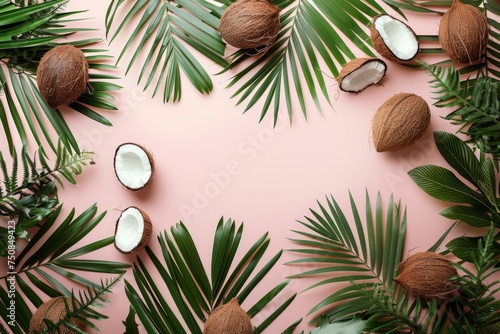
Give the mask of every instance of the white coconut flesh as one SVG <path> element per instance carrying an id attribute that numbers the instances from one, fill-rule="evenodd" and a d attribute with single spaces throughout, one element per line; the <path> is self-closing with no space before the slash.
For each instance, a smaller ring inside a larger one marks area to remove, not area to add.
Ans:
<path id="1" fill-rule="evenodd" d="M 125 144 L 120 146 L 116 153 L 115 160 L 115 166 L 116 174 L 121 183 L 127 187 L 133 189 L 139 189 L 145 186 L 152 176 L 152 166 L 148 154 L 140 146 L 133 144 Z"/>
<path id="2" fill-rule="evenodd" d="M 118 221 L 116 230 L 115 235 L 115 244 L 117 248 L 124 252 L 131 252 L 138 246 L 142 239 L 144 232 L 144 224 L 145 226 L 144 218 L 140 211 L 137 208 L 131 207 L 123 211 Z"/>
<path id="3" fill-rule="evenodd" d="M 412 31 L 402 22 L 393 18 L 388 15 L 384 15 L 376 19 L 374 24 L 376 29 L 379 33 L 386 45 L 396 57 L 402 60 L 408 60 L 413 58 L 418 53 L 418 41 Z"/>
<path id="4" fill-rule="evenodd" d="M 385 64 L 383 62 L 375 61 L 369 61 L 361 66 L 356 70 L 352 72 L 346 76 L 342 79 L 342 87 L 344 90 L 353 91 L 357 92 L 362 90 L 372 84 L 378 83 L 384 76 L 386 68 Z"/>

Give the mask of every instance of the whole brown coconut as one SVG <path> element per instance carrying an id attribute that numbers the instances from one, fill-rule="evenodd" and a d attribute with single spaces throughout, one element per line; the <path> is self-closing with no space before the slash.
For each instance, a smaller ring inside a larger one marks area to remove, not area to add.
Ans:
<path id="1" fill-rule="evenodd" d="M 372 129 L 374 145 L 377 152 L 394 151 L 407 147 L 419 138 L 420 138 L 427 128 L 430 122 L 430 111 L 429 106 L 423 98 L 417 95 L 410 93 L 398 93 L 387 100 L 381 105 L 374 116 L 372 123 Z"/>
<path id="2" fill-rule="evenodd" d="M 37 84 L 41 94 L 50 107 L 57 107 L 75 102 L 85 90 L 89 80 L 88 69 L 88 63 L 82 51 L 71 45 L 60 45 L 48 51 L 42 58 L 37 69 Z"/>
<path id="3" fill-rule="evenodd" d="M 457 290 L 458 286 L 454 282 L 450 281 L 450 278 L 458 275 L 453 263 L 444 256 L 440 254 L 432 252 L 421 252 L 413 255 L 401 263 L 398 269 L 399 274 L 394 280 L 399 284 L 412 296 L 425 300 L 435 299 L 440 300 L 444 300 L 448 298 L 450 294 Z"/>
<path id="4" fill-rule="evenodd" d="M 269 45 L 273 42 L 278 34 L 280 26 L 280 8 L 276 6 L 267 0 L 237 0 L 226 9 L 223 14 L 220 21 L 219 30 L 224 40 L 229 44 L 237 48 L 245 49 L 249 49 L 261 47 Z"/>
<path id="5" fill-rule="evenodd" d="M 47 326 L 43 319 L 49 320 L 55 324 L 56 324 L 62 319 L 66 317 L 66 308 L 65 303 L 67 304 L 70 310 L 73 310 L 73 303 L 71 298 L 62 296 L 58 297 L 52 298 L 42 304 L 35 312 L 30 322 L 29 333 L 40 332 L 46 330 Z M 60 334 L 71 334 L 76 333 L 76 331 L 66 326 L 60 326 L 58 329 Z M 70 322 L 85 331 L 85 325 L 80 321 L 76 319 L 71 319 Z"/>
<path id="6" fill-rule="evenodd" d="M 216 308 L 209 316 L 205 323 L 203 334 L 253 334 L 254 330 L 250 318 L 244 310 L 240 307 L 237 299 L 233 298 L 231 301 Z"/>
<path id="7" fill-rule="evenodd" d="M 462 3 L 458 0 L 454 0 L 451 7 L 443 16 L 440 22 L 438 37 L 444 52 L 454 61 L 462 63 L 470 63 L 478 59 L 485 51 L 489 36 L 489 27 L 486 16 L 476 7 Z"/>

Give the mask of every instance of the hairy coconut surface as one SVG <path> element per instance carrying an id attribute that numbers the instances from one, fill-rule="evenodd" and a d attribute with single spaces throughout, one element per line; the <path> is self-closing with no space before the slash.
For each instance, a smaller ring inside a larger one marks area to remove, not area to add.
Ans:
<path id="1" fill-rule="evenodd" d="M 52 298 L 42 304 L 35 312 L 30 322 L 30 333 L 39 332 L 46 330 L 47 326 L 43 319 L 49 320 L 55 324 L 57 324 L 60 320 L 65 318 L 67 313 L 65 303 L 68 305 L 69 310 L 73 310 L 73 303 L 71 298 L 62 296 L 58 297 Z M 71 334 L 76 333 L 76 331 L 65 326 L 60 326 L 58 333 L 65 334 Z M 77 326 L 84 331 L 85 327 L 81 321 L 75 319 L 70 319 L 71 323 Z"/>
<path id="2" fill-rule="evenodd" d="M 423 98 L 417 95 L 410 93 L 398 93 L 391 97 L 382 104 L 375 114 L 372 123 L 372 129 L 373 139 L 375 147 L 378 152 L 395 151 L 408 146 L 421 137 L 427 128 L 430 122 L 430 111 L 429 106 Z"/>
<path id="3" fill-rule="evenodd" d="M 122 211 L 120 216 L 117 221 L 115 229 L 115 237 L 114 244 L 116 249 L 122 253 L 127 254 L 135 253 L 137 251 L 145 247 L 151 239 L 153 227 L 152 226 L 151 220 L 147 214 L 142 210 L 133 206 Z"/>
<path id="4" fill-rule="evenodd" d="M 41 59 L 37 71 L 37 84 L 41 94 L 45 101 L 53 108 L 75 102 L 86 89 L 86 86 L 89 80 L 88 69 L 88 63 L 82 51 L 71 45 L 59 45 L 48 51 Z"/>
<path id="5" fill-rule="evenodd" d="M 398 275 L 394 280 L 404 288 L 410 295 L 426 300 L 434 299 L 443 300 L 448 298 L 450 294 L 457 290 L 458 286 L 454 282 L 450 281 L 450 278 L 458 275 L 453 263 L 444 256 L 440 254 L 432 252 L 421 252 L 413 255 L 401 263 L 398 269 Z"/>
<path id="6" fill-rule="evenodd" d="M 413 30 L 405 23 L 387 14 L 383 14 L 375 17 L 372 21 L 370 28 L 370 35 L 372 42 L 374 48 L 385 58 L 395 62 L 402 63 L 412 60 L 417 54 L 419 49 L 419 45 L 417 37 Z"/>
<path id="7" fill-rule="evenodd" d="M 120 183 L 130 190 L 140 190 L 147 186 L 151 181 L 154 175 L 154 160 L 152 154 L 147 149 L 140 145 L 133 143 L 123 143 L 116 148 L 114 159 L 114 167 L 115 173 Z"/>
<path id="8" fill-rule="evenodd" d="M 224 40 L 229 44 L 235 47 L 243 49 L 249 49 L 262 47 L 271 44 L 275 39 L 278 34 L 280 26 L 280 8 L 276 6 L 267 0 L 237 0 L 226 9 L 223 14 L 220 21 L 219 30 Z"/>
<path id="9" fill-rule="evenodd" d="M 375 58 L 356 58 L 345 64 L 340 73 L 337 79 L 340 90 L 353 93 L 357 93 L 369 86 L 377 83 L 386 75 L 387 65 L 383 60 Z"/>
<path id="10" fill-rule="evenodd" d="M 240 307 L 237 299 L 233 298 L 231 301 L 216 308 L 209 316 L 205 323 L 203 334 L 253 334 L 254 330 L 250 318 L 244 310 Z"/>
<path id="11" fill-rule="evenodd" d="M 454 0 L 451 7 L 443 16 L 440 22 L 438 37 L 444 52 L 454 61 L 464 63 L 470 63 L 478 59 L 485 51 L 489 36 L 489 26 L 486 16 L 476 7 L 462 3 L 458 0 Z"/>

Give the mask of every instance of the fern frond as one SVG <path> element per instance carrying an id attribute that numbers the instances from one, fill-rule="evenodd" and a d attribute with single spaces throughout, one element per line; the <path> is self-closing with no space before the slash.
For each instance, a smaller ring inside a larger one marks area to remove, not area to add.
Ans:
<path id="1" fill-rule="evenodd" d="M 491 77 L 482 76 L 472 79 L 461 80 L 461 72 L 452 66 L 446 68 L 420 63 L 432 76 L 429 82 L 434 90 L 437 102 L 433 104 L 440 108 L 457 108 L 445 117 L 454 124 L 461 125 L 458 131 L 467 135 L 471 138 L 467 141 L 474 145 L 483 152 L 491 154 L 495 160 L 500 159 L 500 81 Z"/>
<path id="2" fill-rule="evenodd" d="M 76 181 L 74 176 L 80 174 L 85 166 L 93 162 L 93 153 L 84 151 L 79 154 L 72 154 L 60 141 L 56 151 L 56 161 L 54 167 L 50 166 L 44 150 L 40 148 L 33 158 L 31 158 L 25 145 L 19 157 L 16 153 L 12 158 L 12 167 L 8 168 L 4 157 L 0 151 L 0 165 L 3 181 L 0 185 L 0 216 L 17 217 L 16 236 L 25 235 L 26 230 L 42 221 L 52 213 L 58 203 L 57 194 L 57 185 L 64 187 L 63 178 L 74 185 Z M 19 159 L 22 166 L 22 180 L 19 180 Z M 4 245 L 0 241 L 0 254 L 4 253 Z"/>
<path id="3" fill-rule="evenodd" d="M 451 333 L 463 333 L 473 327 L 475 333 L 498 333 L 500 330 L 500 300 L 497 300 L 496 294 L 500 289 L 500 280 L 496 279 L 488 283 L 487 280 L 500 271 L 498 265 L 499 261 L 494 250 L 496 243 L 494 234 L 495 228 L 491 226 L 484 237 L 477 244 L 477 250 L 471 254 L 472 262 L 475 268 L 469 269 L 459 264 L 455 266 L 466 275 L 457 277 L 456 281 L 459 287 L 459 294 L 454 299 L 455 307 L 451 308 L 451 312 L 452 328 Z"/>

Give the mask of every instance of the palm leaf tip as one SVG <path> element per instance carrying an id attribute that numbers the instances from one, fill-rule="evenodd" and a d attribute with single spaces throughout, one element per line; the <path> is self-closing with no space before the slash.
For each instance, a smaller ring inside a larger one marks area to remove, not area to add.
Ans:
<path id="1" fill-rule="evenodd" d="M 367 192 L 363 220 L 359 206 L 355 202 L 353 195 L 349 194 L 352 215 L 348 215 L 332 196 L 327 196 L 324 202 L 317 201 L 319 209 L 310 209 L 311 216 L 306 216 L 306 222 L 301 223 L 308 231 L 296 231 L 300 237 L 292 240 L 302 247 L 291 250 L 301 257 L 291 263 L 306 264 L 314 267 L 304 272 L 292 276 L 292 279 L 307 277 L 317 277 L 319 281 L 311 286 L 307 290 L 334 284 L 341 286 L 312 308 L 309 314 L 321 311 L 331 319 L 345 320 L 350 319 L 359 313 L 374 312 L 372 297 L 375 291 L 391 291 L 396 287 L 393 281 L 398 265 L 402 260 L 406 228 L 406 212 L 399 203 L 395 203 L 391 196 L 385 209 L 379 192 L 374 207 Z M 321 320 L 316 317 L 309 323 L 317 323 Z"/>
<path id="2" fill-rule="evenodd" d="M 236 298 L 240 304 L 244 305 L 247 298 L 259 285 L 281 256 L 281 251 L 265 263 L 261 264 L 269 243 L 266 233 L 246 250 L 241 251 L 241 240 L 243 236 L 243 224 L 239 225 L 233 220 L 221 218 L 218 222 L 215 231 L 212 248 L 211 265 L 207 266 L 200 256 L 201 252 L 185 225 L 180 223 L 159 235 L 158 241 L 162 250 L 162 258 L 158 257 L 146 246 L 146 252 L 155 269 L 162 277 L 161 283 L 156 282 L 140 257 L 133 271 L 138 290 L 126 282 L 127 295 L 135 312 L 146 328 L 157 328 L 162 332 L 172 331 L 176 333 L 202 333 L 199 323 L 204 321 L 214 309 Z M 247 315 L 252 318 L 261 313 L 280 292 L 287 286 L 288 282 L 284 282 L 269 291 L 256 303 L 248 307 Z M 278 306 L 275 311 L 255 327 L 263 329 L 271 324 L 288 306 L 294 300 L 294 295 Z M 174 299 L 172 303 L 166 301 L 159 291 L 164 284 Z M 173 316 L 175 312 L 179 312 L 184 325 Z M 212 275 L 207 275 L 207 267 L 211 271 Z M 242 254 L 241 259 L 236 256 Z M 158 303 L 152 301 L 157 299 Z"/>

